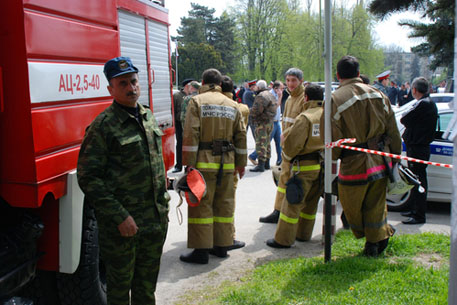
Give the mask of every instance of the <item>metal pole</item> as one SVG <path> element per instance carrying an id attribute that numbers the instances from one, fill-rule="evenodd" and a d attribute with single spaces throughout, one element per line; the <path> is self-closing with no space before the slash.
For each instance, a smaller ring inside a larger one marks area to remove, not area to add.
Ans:
<path id="1" fill-rule="evenodd" d="M 175 60 L 176 76 L 176 90 L 179 90 L 178 83 L 178 56 L 179 58 L 178 49 L 178 41 L 176 38 L 175 43 Z"/>
<path id="2" fill-rule="evenodd" d="M 331 90 L 332 68 L 332 39 L 331 4 L 331 0 L 325 0 L 325 106 L 324 110 L 325 122 L 325 143 L 330 143 L 332 138 L 331 133 L 330 115 L 331 109 Z M 332 153 L 331 149 L 327 148 L 325 150 L 325 187 L 324 204 L 325 216 L 324 220 L 325 230 L 325 262 L 329 262 L 331 258 L 332 226 L 331 220 L 332 212 L 332 197 L 331 193 L 332 173 Z"/>
<path id="3" fill-rule="evenodd" d="M 451 207 L 451 241 L 450 264 L 449 289 L 448 290 L 448 304 L 457 304 L 457 291 L 455 288 L 457 285 L 457 190 L 456 192 L 457 184 L 457 153 L 454 149 L 453 164 L 454 165 L 453 172 L 453 195 Z M 454 81 L 457 76 L 457 36 L 454 41 Z M 457 114 L 457 100 L 454 96 L 454 119 Z M 457 135 L 452 139 L 454 142 L 454 148 L 457 144 Z M 457 22 L 455 23 L 455 30 L 457 30 Z M 457 6 L 456 8 L 456 21 L 457 21 Z M 454 84 L 454 93 L 456 88 Z"/>

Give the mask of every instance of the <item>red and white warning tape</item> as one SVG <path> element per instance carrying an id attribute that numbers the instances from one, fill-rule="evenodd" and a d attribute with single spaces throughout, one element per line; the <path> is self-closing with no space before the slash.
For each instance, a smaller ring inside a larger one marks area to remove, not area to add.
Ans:
<path id="1" fill-rule="evenodd" d="M 363 152 L 373 154 L 390 157 L 391 158 L 399 159 L 408 161 L 413 162 L 425 164 L 435 166 L 453 169 L 453 165 L 434 162 L 413 158 L 405 156 L 388 153 L 369 149 L 362 148 L 343 145 L 343 143 L 354 143 L 356 139 L 354 138 L 349 138 L 347 139 L 341 139 L 331 143 L 326 143 L 326 148 L 331 148 L 338 147 L 351 150 Z"/>

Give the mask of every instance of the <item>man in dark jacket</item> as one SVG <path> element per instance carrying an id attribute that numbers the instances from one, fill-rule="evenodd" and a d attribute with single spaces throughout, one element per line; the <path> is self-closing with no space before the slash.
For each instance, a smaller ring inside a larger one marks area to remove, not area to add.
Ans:
<path id="1" fill-rule="evenodd" d="M 183 129 L 183 125 L 180 118 L 181 110 L 182 105 L 185 97 L 190 94 L 189 89 L 190 91 L 190 83 L 194 79 L 185 79 L 182 83 L 182 87 L 180 91 L 173 94 L 174 113 L 175 123 L 176 148 L 176 164 L 172 172 L 174 173 L 182 171 L 182 143 Z"/>
<path id="2" fill-rule="evenodd" d="M 430 143 L 434 140 L 438 115 L 436 104 L 430 100 L 428 92 L 429 88 L 429 82 L 423 77 L 419 77 L 413 80 L 411 92 L 413 96 L 417 101 L 408 112 L 404 114 L 400 121 L 406 128 L 402 136 L 406 146 L 407 156 L 428 161 L 430 157 Z M 412 210 L 401 214 L 409 218 L 402 222 L 405 224 L 418 224 L 425 223 L 426 219 L 426 202 L 428 185 L 427 180 L 426 169 L 427 165 L 413 162 L 408 162 L 409 168 L 418 176 L 421 186 L 413 188 L 409 201 Z"/>

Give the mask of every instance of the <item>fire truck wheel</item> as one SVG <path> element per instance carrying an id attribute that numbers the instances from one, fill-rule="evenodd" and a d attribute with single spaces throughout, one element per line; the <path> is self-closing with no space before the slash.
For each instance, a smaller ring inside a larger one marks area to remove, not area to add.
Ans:
<path id="1" fill-rule="evenodd" d="M 59 298 L 55 288 L 56 286 L 56 273 L 51 271 L 36 270 L 36 275 L 33 281 L 29 282 L 22 290 L 20 296 L 29 299 L 33 300 L 33 305 L 50 305 L 48 304 L 60 305 Z"/>
<path id="2" fill-rule="evenodd" d="M 105 273 L 103 264 L 99 259 L 98 230 L 97 223 L 93 209 L 87 204 L 84 204 L 83 229 L 80 263 L 74 274 L 69 274 L 57 273 L 57 284 L 61 305 L 107 305 L 106 294 L 106 288 Z"/>

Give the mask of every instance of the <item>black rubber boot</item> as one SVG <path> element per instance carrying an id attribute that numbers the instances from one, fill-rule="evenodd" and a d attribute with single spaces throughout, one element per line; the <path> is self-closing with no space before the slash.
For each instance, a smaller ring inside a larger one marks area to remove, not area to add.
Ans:
<path id="1" fill-rule="evenodd" d="M 264 166 L 265 170 L 270 170 L 271 169 L 270 164 L 270 159 L 266 159 L 265 164 Z"/>
<path id="2" fill-rule="evenodd" d="M 274 240 L 274 238 L 270 239 L 269 238 L 266 242 L 266 243 L 269 247 L 278 248 L 290 248 L 291 246 L 282 245 L 278 243 Z"/>
<path id="3" fill-rule="evenodd" d="M 194 249 L 192 252 L 185 254 L 180 255 L 180 260 L 184 262 L 190 263 L 201 264 L 208 264 L 209 258 L 209 250 L 207 249 Z"/>
<path id="4" fill-rule="evenodd" d="M 264 172 L 265 170 L 265 161 L 258 160 L 258 165 L 252 169 L 249 170 L 252 172 Z"/>
<path id="5" fill-rule="evenodd" d="M 213 248 L 209 250 L 209 254 L 211 254 L 221 258 L 224 258 L 228 256 L 227 253 L 228 247 L 226 247 L 214 246 Z"/>
<path id="6" fill-rule="evenodd" d="M 378 255 L 378 244 L 376 243 L 366 242 L 365 245 L 363 252 L 364 255 L 370 257 L 377 257 Z"/>
<path id="7" fill-rule="evenodd" d="M 272 213 L 264 217 L 260 217 L 259 220 L 259 222 L 266 223 L 277 223 L 279 219 L 280 211 L 278 210 L 274 210 Z"/>
<path id="8" fill-rule="evenodd" d="M 245 246 L 245 242 L 237 240 L 234 240 L 233 243 L 233 245 L 227 247 L 227 251 L 228 251 L 241 248 Z"/>

